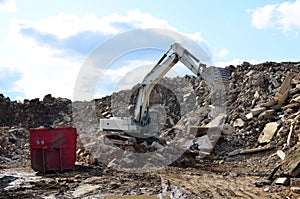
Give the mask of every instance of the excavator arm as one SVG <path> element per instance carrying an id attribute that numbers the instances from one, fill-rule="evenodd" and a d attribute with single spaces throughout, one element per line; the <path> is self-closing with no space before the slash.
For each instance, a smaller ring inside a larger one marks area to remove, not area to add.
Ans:
<path id="1" fill-rule="evenodd" d="M 154 87 L 175 64 L 179 61 L 181 62 L 188 68 L 196 75 L 199 76 L 203 72 L 207 65 L 200 63 L 199 59 L 192 55 L 189 51 L 184 48 L 178 43 L 174 43 L 166 53 L 162 57 L 150 72 L 146 76 L 142 82 L 139 91 L 137 101 L 135 108 L 134 116 L 134 120 L 138 125 L 142 126 L 147 125 L 148 116 L 147 118 L 149 103 L 149 98 L 150 94 Z"/>
<path id="2" fill-rule="evenodd" d="M 143 129 L 149 125 L 151 128 L 151 125 L 155 126 L 155 124 L 148 125 L 152 122 L 151 121 L 149 109 L 149 98 L 152 91 L 154 87 L 175 64 L 179 62 L 183 63 L 188 69 L 192 71 L 195 75 L 200 76 L 210 85 L 213 87 L 216 87 L 217 79 L 229 78 L 224 69 L 218 68 L 211 66 L 207 68 L 205 64 L 201 63 L 199 59 L 197 58 L 191 53 L 186 49 L 182 47 L 179 43 L 174 43 L 170 48 L 161 58 L 150 72 L 144 78 L 139 89 L 133 117 L 131 118 L 118 118 L 100 119 L 100 129 L 104 131 L 114 131 L 135 132 L 138 134 Z M 158 131 L 156 127 L 153 131 Z M 145 128 L 147 132 L 149 128 Z"/>

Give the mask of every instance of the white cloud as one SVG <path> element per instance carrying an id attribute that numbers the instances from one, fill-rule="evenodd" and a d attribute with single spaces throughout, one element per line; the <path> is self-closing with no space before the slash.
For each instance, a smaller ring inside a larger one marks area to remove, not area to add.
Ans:
<path id="1" fill-rule="evenodd" d="M 16 22 L 19 26 L 19 28 L 33 28 L 38 31 L 42 33 L 52 34 L 53 35 L 60 39 L 64 39 L 77 34 L 83 31 L 100 32 L 106 35 L 114 35 L 124 31 L 124 29 L 129 30 L 135 28 L 150 28 L 175 29 L 170 26 L 166 20 L 159 19 L 155 17 L 149 13 L 143 13 L 137 9 L 129 10 L 127 15 L 123 16 L 116 13 L 111 14 L 107 16 L 101 18 L 97 17 L 95 13 L 90 13 L 83 16 L 78 16 L 70 14 L 65 13 L 61 13 L 55 16 L 52 16 L 35 21 L 25 20 L 17 20 Z M 127 28 L 126 25 L 131 26 Z M 125 27 L 122 27 L 123 24 Z"/>
<path id="2" fill-rule="evenodd" d="M 283 31 L 287 31 L 292 29 L 295 28 L 300 28 L 300 0 L 298 0 L 293 3 L 288 2 L 282 3 L 282 4 L 278 6 L 277 10 L 279 14 L 278 21 L 278 22 L 283 30 Z"/>
<path id="3" fill-rule="evenodd" d="M 142 28 L 155 28 L 179 31 L 165 20 L 157 18 L 150 14 L 141 12 L 140 10 L 135 9 L 128 11 L 127 15 L 121 15 L 116 13 L 103 17 L 98 17 L 93 13 L 87 14 L 83 16 L 78 16 L 64 13 L 37 20 L 12 19 L 10 24 L 9 31 L 9 37 L 6 38 L 5 42 L 0 44 L 0 51 L 7 53 L 3 57 L 1 64 L 22 72 L 22 77 L 16 84 L 16 88 L 23 91 L 26 98 L 42 97 L 46 94 L 50 93 L 54 96 L 59 97 L 67 97 L 72 99 L 75 82 L 79 71 L 87 55 L 76 55 L 67 53 L 65 49 L 51 45 L 45 45 L 36 38 L 25 35 L 20 31 L 23 29 L 32 29 L 42 34 L 53 36 L 59 41 L 75 36 L 84 31 L 92 32 L 96 32 L 107 37 L 115 35 L 125 31 Z M 133 60 L 117 70 L 110 69 L 104 74 L 105 78 L 113 83 L 116 83 L 137 66 L 151 64 L 159 60 Z M 207 44 L 199 31 L 195 33 L 182 33 L 197 42 Z M 119 85 L 119 87 L 126 88 L 134 83 L 126 80 L 126 85 Z M 228 54 L 228 50 L 222 49 L 219 54 L 221 56 Z M 13 58 L 8 52 L 8 46 L 14 54 Z"/>
<path id="4" fill-rule="evenodd" d="M 217 52 L 213 55 L 218 58 L 223 58 L 227 56 L 229 54 L 229 50 L 225 48 L 222 49 L 218 52 Z"/>
<path id="5" fill-rule="evenodd" d="M 15 0 L 4 0 L 0 1 L 0 12 L 17 12 L 16 4 Z"/>
<path id="6" fill-rule="evenodd" d="M 71 98 L 72 96 L 73 86 L 82 61 L 83 61 L 83 57 L 65 57 L 60 57 L 62 50 L 40 45 L 32 39 L 27 38 L 20 34 L 19 31 L 18 20 L 13 19 L 11 23 L 9 31 L 9 36 L 0 46 L 0 51 L 6 53 L 1 60 L 1 67 L 6 66 L 14 70 L 20 71 L 22 75 L 21 79 L 16 82 L 14 89 L 18 88 L 24 92 L 24 97 L 20 97 L 17 99 L 26 98 L 34 98 L 38 97 L 40 98 L 49 93 L 57 97 L 66 97 Z"/>
<path id="7" fill-rule="evenodd" d="M 285 32 L 290 31 L 296 29 L 300 29 L 300 0 L 297 0 L 293 2 L 284 2 L 280 4 L 270 4 L 266 5 L 263 7 L 257 8 L 251 11 L 252 13 L 252 24 L 255 28 L 259 29 L 263 29 L 273 27 L 275 27 Z"/>
<path id="8" fill-rule="evenodd" d="M 272 26 L 273 23 L 272 20 L 275 8 L 275 5 L 267 5 L 261 8 L 257 8 L 257 9 L 253 11 L 252 16 L 252 23 L 257 29 L 261 29 Z"/>
<path id="9" fill-rule="evenodd" d="M 10 68 L 18 70 L 22 72 L 22 78 L 16 84 L 16 88 L 21 88 L 26 98 L 33 98 L 38 97 L 42 98 L 45 94 L 50 93 L 55 96 L 72 98 L 72 94 L 77 75 L 85 57 L 81 56 L 76 57 L 64 54 L 64 49 L 60 49 L 47 45 L 43 45 L 33 38 L 24 36 L 20 31 L 22 29 L 31 28 L 43 34 L 48 34 L 53 35 L 59 39 L 65 39 L 84 31 L 97 32 L 106 35 L 115 35 L 121 32 L 139 28 L 160 28 L 173 29 L 166 20 L 158 19 L 148 13 L 143 13 L 138 10 L 130 10 L 127 15 L 123 16 L 116 13 L 100 18 L 93 13 L 84 15 L 83 17 L 64 13 L 34 21 L 32 20 L 26 20 L 12 19 L 9 28 L 9 35 L 0 47 L 2 52 L 6 52 L 5 47 L 9 46 L 15 50 L 14 56 L 19 58 L 15 59 L 8 55 L 2 61 L 1 66 L 9 66 Z M 124 67 L 116 71 L 108 70 L 106 74 L 110 80 L 115 81 L 120 76 L 117 74 L 125 74 L 131 69 Z"/>

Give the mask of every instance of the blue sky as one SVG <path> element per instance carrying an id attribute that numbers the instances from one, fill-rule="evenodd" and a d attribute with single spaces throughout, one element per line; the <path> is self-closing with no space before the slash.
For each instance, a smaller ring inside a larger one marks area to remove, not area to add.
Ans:
<path id="1" fill-rule="evenodd" d="M 177 32 L 186 36 L 198 43 L 210 55 L 214 65 L 221 66 L 232 64 L 236 65 L 246 61 L 253 63 L 269 61 L 299 61 L 300 43 L 299 39 L 300 21 L 300 0 L 288 1 L 251 0 L 245 1 L 230 0 L 226 1 L 202 1 L 198 0 L 182 1 L 170 0 L 162 1 L 157 0 L 145 1 L 130 0 L 100 1 L 92 0 L 86 1 L 66 0 L 62 1 L 54 0 L 48 1 L 28 0 L 24 1 L 16 0 L 0 0 L 0 52 L 0 92 L 13 99 L 40 98 L 49 93 L 57 97 L 66 97 L 72 99 L 75 86 L 79 72 L 89 56 L 96 48 L 104 42 L 128 31 L 147 28 L 160 28 Z M 129 53 L 127 57 L 116 59 L 120 63 L 113 63 L 102 77 L 104 83 L 97 86 L 98 90 L 96 96 L 103 96 L 114 91 L 126 74 L 140 66 L 155 63 L 164 49 L 148 51 L 138 52 L 134 55 Z M 177 73 L 184 73 L 179 66 Z"/>

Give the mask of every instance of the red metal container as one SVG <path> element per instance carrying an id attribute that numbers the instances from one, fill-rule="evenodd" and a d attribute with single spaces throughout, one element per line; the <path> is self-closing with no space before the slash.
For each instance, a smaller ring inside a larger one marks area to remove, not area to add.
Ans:
<path id="1" fill-rule="evenodd" d="M 71 169 L 74 167 L 76 158 L 76 128 L 69 127 L 65 128 L 52 128 L 54 129 L 40 128 L 30 129 L 30 142 L 31 162 L 31 166 L 33 170 L 37 171 L 41 171 L 45 173 L 47 171 L 61 171 Z"/>

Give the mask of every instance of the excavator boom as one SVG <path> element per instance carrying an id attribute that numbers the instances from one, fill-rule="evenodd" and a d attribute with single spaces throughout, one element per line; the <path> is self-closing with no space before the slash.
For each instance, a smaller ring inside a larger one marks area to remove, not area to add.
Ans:
<path id="1" fill-rule="evenodd" d="M 139 89 L 133 117 L 129 120 L 128 118 L 124 119 L 120 119 L 115 118 L 109 119 L 100 119 L 100 129 L 104 130 L 119 131 L 124 131 L 139 132 L 140 127 L 144 127 L 149 125 L 149 99 L 151 92 L 156 84 L 167 74 L 174 65 L 180 61 L 182 63 L 197 76 L 201 75 L 204 80 L 214 88 L 216 82 L 215 79 L 225 78 L 225 80 L 229 76 L 224 69 L 218 68 L 212 66 L 207 68 L 206 64 L 201 63 L 199 59 L 178 43 L 173 43 L 170 48 L 161 58 L 149 73 L 144 78 Z M 155 132 L 158 128 L 152 128 Z"/>

